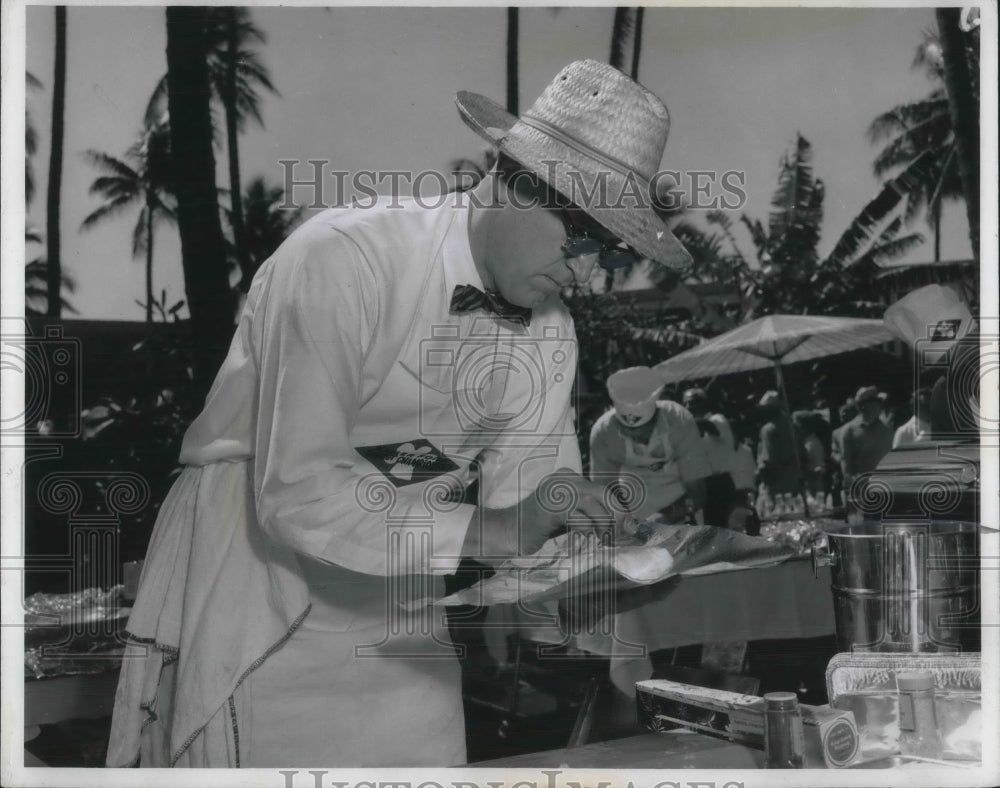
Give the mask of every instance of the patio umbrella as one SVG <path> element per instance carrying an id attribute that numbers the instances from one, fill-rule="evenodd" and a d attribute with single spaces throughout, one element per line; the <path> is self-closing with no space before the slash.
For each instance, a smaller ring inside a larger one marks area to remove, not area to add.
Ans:
<path id="1" fill-rule="evenodd" d="M 760 318 L 702 343 L 659 364 L 655 368 L 667 383 L 770 368 L 775 368 L 779 387 L 787 403 L 781 369 L 783 365 L 825 357 L 893 341 L 894 337 L 880 319 L 798 315 L 774 315 Z"/>
<path id="2" fill-rule="evenodd" d="M 758 370 L 773 367 L 786 412 L 790 412 L 787 393 L 782 373 L 782 365 L 825 357 L 893 341 L 894 337 L 885 326 L 883 320 L 803 315 L 774 315 L 761 318 L 716 337 L 661 363 L 655 367 L 666 383 Z"/>

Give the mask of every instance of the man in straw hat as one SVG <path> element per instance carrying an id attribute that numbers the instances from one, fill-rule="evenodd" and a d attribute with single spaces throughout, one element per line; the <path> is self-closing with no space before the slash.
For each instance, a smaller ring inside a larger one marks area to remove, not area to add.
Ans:
<path id="1" fill-rule="evenodd" d="M 705 504 L 706 479 L 712 475 L 712 467 L 695 419 L 681 404 L 658 397 L 664 385 L 658 374 L 648 367 L 635 367 L 618 371 L 608 378 L 607 387 L 613 406 L 595 422 L 590 435 L 591 480 L 596 481 L 618 479 L 627 498 L 640 518 L 656 518 L 671 523 L 684 523 L 691 514 L 697 522 L 704 523 L 702 511 Z"/>
<path id="2" fill-rule="evenodd" d="M 610 269 L 644 256 L 672 266 L 687 265 L 688 256 L 641 193 L 653 182 L 669 129 L 668 111 L 655 96 L 610 66 L 585 60 L 567 65 L 520 119 L 484 97 L 462 92 L 456 100 L 463 120 L 499 148 L 500 164 L 472 191 L 432 208 L 406 198 L 320 213 L 297 230 L 261 268 L 252 284 L 233 342 L 203 409 L 185 436 L 180 459 L 186 465 L 160 510 L 128 627 L 132 640 L 118 687 L 108 765 L 268 767 L 307 763 L 341 767 L 463 764 L 466 752 L 459 663 L 438 609 L 428 607 L 464 555 L 490 565 L 537 550 L 558 528 L 619 528 L 627 516 L 602 486 L 583 478 L 570 405 L 577 353 L 572 319 L 558 297 L 564 286 L 587 281 L 597 264 Z M 554 480 L 572 495 L 548 494 Z M 467 492 L 476 475 L 479 495 Z"/>

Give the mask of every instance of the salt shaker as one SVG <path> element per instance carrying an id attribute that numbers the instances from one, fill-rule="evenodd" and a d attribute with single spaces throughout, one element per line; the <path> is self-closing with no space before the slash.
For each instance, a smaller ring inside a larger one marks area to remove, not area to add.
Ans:
<path id="1" fill-rule="evenodd" d="M 796 694 L 791 692 L 773 692 L 764 695 L 765 705 L 765 726 L 766 768 L 777 769 L 803 769 L 804 751 L 804 740 L 801 714 Z"/>
<path id="2" fill-rule="evenodd" d="M 936 716 L 934 685 L 934 676 L 930 671 L 898 672 L 896 678 L 898 693 L 899 723 L 899 746 L 901 754 L 940 759 L 943 753 L 943 747 Z"/>

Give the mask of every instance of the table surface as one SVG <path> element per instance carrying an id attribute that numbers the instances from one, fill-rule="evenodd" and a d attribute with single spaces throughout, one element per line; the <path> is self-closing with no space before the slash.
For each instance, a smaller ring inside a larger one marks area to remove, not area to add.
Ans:
<path id="1" fill-rule="evenodd" d="M 504 767 L 509 768 L 600 768 L 621 769 L 626 768 L 659 769 L 684 768 L 713 769 L 763 768 L 765 757 L 763 752 L 721 739 L 686 731 L 644 734 L 580 746 L 512 756 L 469 764 L 474 768 Z"/>

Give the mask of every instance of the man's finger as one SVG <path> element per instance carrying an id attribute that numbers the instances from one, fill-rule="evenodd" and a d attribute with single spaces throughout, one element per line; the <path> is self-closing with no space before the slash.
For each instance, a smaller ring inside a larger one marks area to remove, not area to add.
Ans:
<path id="1" fill-rule="evenodd" d="M 602 499 L 590 493 L 581 493 L 574 511 L 570 515 L 568 524 L 578 527 L 606 528 L 611 529 L 616 521 L 613 515 L 605 506 Z"/>

